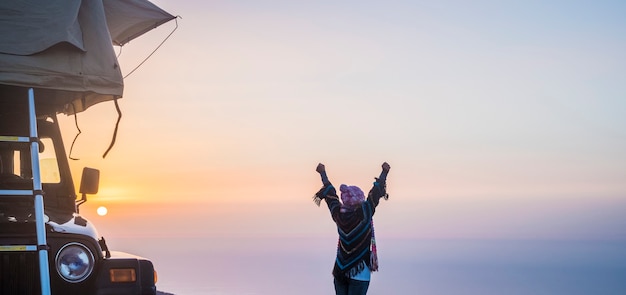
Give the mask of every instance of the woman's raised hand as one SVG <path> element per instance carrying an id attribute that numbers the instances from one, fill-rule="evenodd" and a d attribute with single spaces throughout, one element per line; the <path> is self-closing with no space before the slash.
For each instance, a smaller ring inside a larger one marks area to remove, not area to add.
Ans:
<path id="1" fill-rule="evenodd" d="M 325 166 L 321 163 L 319 163 L 316 169 L 316 170 L 318 173 L 322 173 L 325 172 Z"/>
<path id="2" fill-rule="evenodd" d="M 383 171 L 384 171 L 388 172 L 390 169 L 390 165 L 386 162 L 385 161 L 382 165 L 382 167 Z"/>

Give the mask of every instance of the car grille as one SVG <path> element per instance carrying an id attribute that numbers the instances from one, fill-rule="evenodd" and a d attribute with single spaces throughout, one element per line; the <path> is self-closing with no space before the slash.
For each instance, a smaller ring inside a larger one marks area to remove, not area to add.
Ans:
<path id="1" fill-rule="evenodd" d="M 37 295 L 41 294 L 40 285 L 40 280 L 38 258 L 37 252 L 0 252 L 0 294 L 12 294 Z"/>

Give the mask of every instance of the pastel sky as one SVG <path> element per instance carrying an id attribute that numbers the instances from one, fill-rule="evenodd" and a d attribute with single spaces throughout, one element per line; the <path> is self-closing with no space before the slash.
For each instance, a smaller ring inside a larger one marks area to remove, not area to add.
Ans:
<path id="1" fill-rule="evenodd" d="M 314 169 L 318 162 L 325 163 L 332 181 L 368 188 L 385 160 L 392 165 L 388 186 L 391 197 L 377 212 L 377 232 L 391 236 L 421 238 L 485 238 L 626 239 L 626 2 L 620 1 L 235 1 L 154 0 L 155 4 L 180 17 L 178 30 L 144 65 L 126 79 L 125 94 L 120 103 L 123 115 L 115 147 L 104 160 L 100 157 L 107 148 L 117 119 L 113 103 L 100 104 L 77 116 L 82 131 L 72 155 L 82 160 L 72 162 L 77 184 L 83 165 L 101 169 L 101 189 L 80 212 L 92 218 L 104 235 L 120 245 L 122 237 L 272 234 L 276 235 L 333 235 L 333 226 L 326 211 L 315 206 L 310 198 L 321 185 Z M 174 27 L 173 21 L 124 46 L 120 60 L 124 74 L 130 72 Z M 72 117 L 61 117 L 68 147 L 77 131 Z M 109 207 L 109 216 L 97 217 L 94 209 L 101 205 Z"/>

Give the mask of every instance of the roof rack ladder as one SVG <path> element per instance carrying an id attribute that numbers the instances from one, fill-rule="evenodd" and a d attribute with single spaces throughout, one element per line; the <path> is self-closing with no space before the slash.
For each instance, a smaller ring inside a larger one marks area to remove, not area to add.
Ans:
<path id="1" fill-rule="evenodd" d="M 43 195 L 39 163 L 39 144 L 37 128 L 34 95 L 34 91 L 31 87 L 28 91 L 29 121 L 30 137 L 6 136 L 0 136 L 0 141 L 21 142 L 30 142 L 31 159 L 33 179 L 33 190 L 0 190 L 0 195 L 13 195 L 32 196 L 34 199 L 34 207 L 37 241 L 37 245 L 11 246 L 0 246 L 0 251 L 38 251 L 41 288 L 41 295 L 51 295 L 48 256 L 48 248 L 45 229 L 45 222 Z"/>

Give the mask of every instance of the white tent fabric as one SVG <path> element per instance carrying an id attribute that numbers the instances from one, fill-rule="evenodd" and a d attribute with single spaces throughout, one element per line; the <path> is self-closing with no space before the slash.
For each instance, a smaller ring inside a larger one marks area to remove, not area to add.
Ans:
<path id="1" fill-rule="evenodd" d="M 43 95 L 47 104 L 55 106 L 58 111 L 67 113 L 80 112 L 97 103 L 121 97 L 123 93 L 123 78 L 112 44 L 120 46 L 175 17 L 146 0 L 21 0 L 19 1 L 0 1 L 0 84 L 5 85 L 37 88 L 39 97 Z"/>

